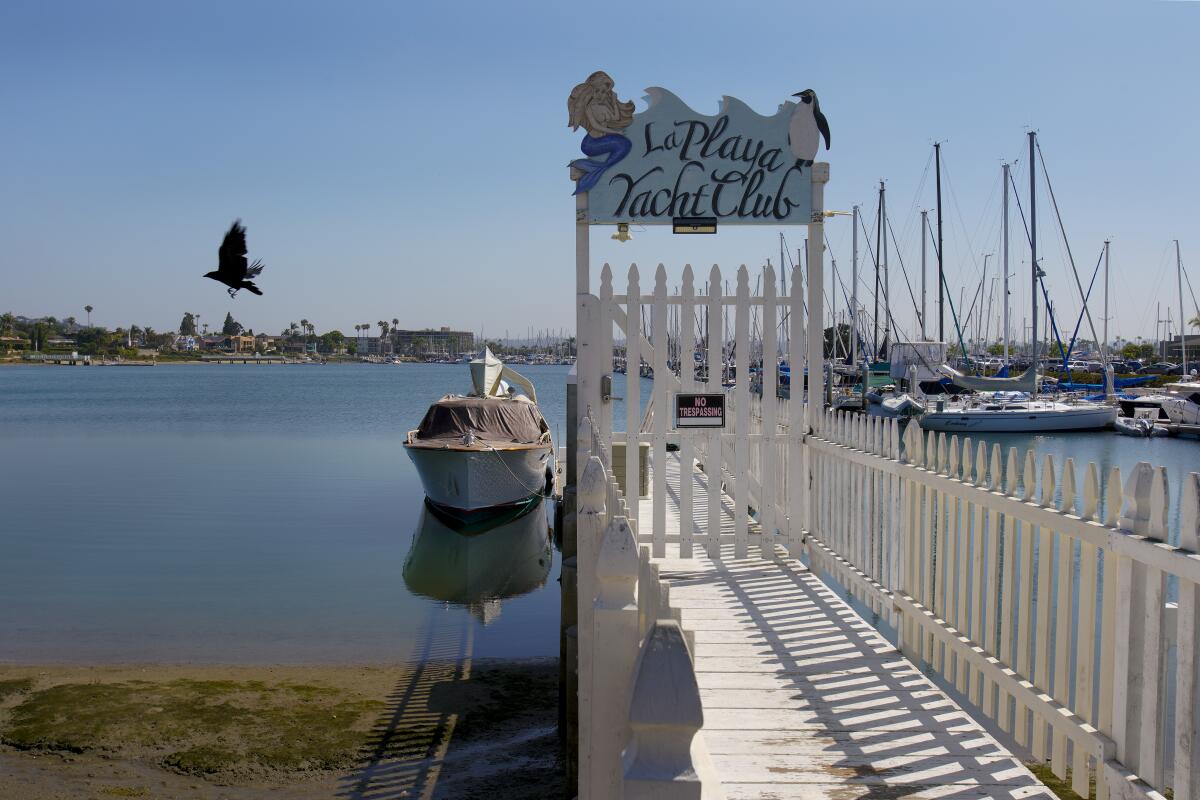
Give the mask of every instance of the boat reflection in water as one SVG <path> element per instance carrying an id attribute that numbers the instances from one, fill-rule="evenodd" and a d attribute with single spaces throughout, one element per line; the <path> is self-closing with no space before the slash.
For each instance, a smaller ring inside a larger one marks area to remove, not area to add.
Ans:
<path id="1" fill-rule="evenodd" d="M 504 509 L 489 517 L 474 516 L 468 524 L 445 514 L 426 501 L 403 570 L 403 578 L 408 589 L 415 594 L 466 608 L 485 625 L 499 616 L 503 600 L 527 594 L 544 585 L 552 565 L 552 546 L 546 508 L 548 504 L 538 499 L 519 511 Z"/>

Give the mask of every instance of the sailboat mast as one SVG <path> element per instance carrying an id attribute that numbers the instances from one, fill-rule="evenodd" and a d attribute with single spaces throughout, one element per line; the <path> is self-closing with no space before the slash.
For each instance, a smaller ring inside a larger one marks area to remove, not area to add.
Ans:
<path id="1" fill-rule="evenodd" d="M 873 331 L 873 343 L 871 360 L 875 361 L 878 357 L 879 349 L 878 333 L 879 329 L 879 303 L 880 281 L 880 257 L 882 241 L 883 201 L 883 182 L 881 179 L 879 200 L 877 204 L 877 242 L 874 255 L 875 277 L 874 304 Z"/>
<path id="2" fill-rule="evenodd" d="M 885 348 L 890 348 L 890 280 L 888 266 L 888 245 L 887 228 L 888 222 L 887 218 L 885 190 L 883 182 L 881 181 L 880 201 L 881 205 L 881 213 L 883 224 L 882 254 L 883 270 L 884 314 L 884 329 L 883 344 Z"/>
<path id="3" fill-rule="evenodd" d="M 979 304 L 976 327 L 976 341 L 983 341 L 985 337 L 986 327 L 986 318 L 983 312 L 983 295 L 984 289 L 987 285 L 987 262 L 991 254 L 984 254 L 983 271 L 980 287 Z"/>
<path id="4" fill-rule="evenodd" d="M 779 231 L 779 275 L 782 291 L 779 293 L 787 297 L 787 262 L 784 251 L 784 230 Z"/>
<path id="5" fill-rule="evenodd" d="M 1186 337 L 1186 328 L 1184 311 L 1182 277 L 1180 246 L 1177 238 L 1175 242 L 1177 257 L 1177 276 L 1179 296 L 1180 327 L 1181 331 L 1181 371 L 1180 376 L 1182 381 L 1188 375 L 1187 360 Z"/>
<path id="6" fill-rule="evenodd" d="M 1008 220 L 1010 172 L 1010 167 L 1008 163 L 1002 165 L 1004 190 L 1003 194 L 1002 215 L 1003 289 L 1004 296 L 1003 305 L 1003 332 L 1004 364 L 1007 368 L 1010 363 L 1010 319 L 1009 296 L 1009 233 Z"/>
<path id="7" fill-rule="evenodd" d="M 859 206 L 855 204 L 852 208 L 852 279 L 851 302 L 851 363 L 857 366 L 858 360 L 857 296 L 858 282 L 858 240 Z"/>
<path id="8" fill-rule="evenodd" d="M 921 341 L 928 341 L 926 325 L 926 260 L 927 238 L 927 210 L 922 210 L 921 215 L 921 296 L 920 321 Z"/>
<path id="9" fill-rule="evenodd" d="M 1108 349 L 1109 343 L 1108 328 L 1109 306 L 1109 275 L 1110 241 L 1105 239 L 1104 246 L 1105 273 L 1104 310 L 1104 317 L 1102 326 L 1103 334 L 1102 356 L 1104 357 L 1106 368 L 1108 364 Z"/>
<path id="10" fill-rule="evenodd" d="M 1031 339 L 1033 351 L 1031 360 L 1036 371 L 1038 363 L 1038 320 L 1037 303 L 1038 281 L 1036 211 L 1036 191 L 1035 132 L 1031 130 L 1028 134 L 1029 140 L 1030 192 L 1029 204 L 1030 208 L 1031 279 L 1032 293 L 1031 297 L 1032 307 L 1031 320 L 1032 324 Z"/>
<path id="11" fill-rule="evenodd" d="M 937 207 L 937 247 L 938 269 L 938 300 L 939 322 L 938 331 L 939 341 L 945 342 L 944 325 L 944 275 L 942 202 L 940 142 L 934 144 L 935 154 L 936 197 Z"/>

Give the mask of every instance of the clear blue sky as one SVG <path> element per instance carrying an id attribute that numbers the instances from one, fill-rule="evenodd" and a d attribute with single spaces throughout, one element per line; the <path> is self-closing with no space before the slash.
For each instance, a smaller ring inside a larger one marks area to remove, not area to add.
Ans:
<path id="1" fill-rule="evenodd" d="M 1113 330 L 1129 338 L 1153 335 L 1156 300 L 1177 307 L 1172 239 L 1177 238 L 1200 290 L 1200 232 L 1197 225 L 1200 2 L 981 2 L 581 3 L 16 2 L 0 10 L 0 311 L 82 317 L 87 302 L 99 324 L 175 328 L 186 309 L 215 324 L 230 310 L 246 325 L 273 332 L 305 316 L 321 330 L 398 317 L 404 327 L 451 325 L 498 334 L 573 327 L 573 205 L 566 167 L 581 137 L 566 128 L 566 96 L 594 68 L 609 71 L 622 98 L 641 101 L 644 86 L 667 86 L 698 110 L 711 113 L 727 93 L 766 113 L 803 87 L 816 89 L 833 131 L 828 208 L 874 207 L 878 179 L 887 179 L 892 222 L 914 281 L 918 249 L 914 209 L 934 205 L 932 170 L 917 196 L 935 138 L 946 141 L 946 249 L 949 284 L 973 291 L 984 253 L 998 251 L 999 163 L 1019 157 L 1018 182 L 1025 176 L 1025 126 L 1037 127 L 1079 269 L 1090 271 L 1107 236 L 1113 243 Z M 778 230 L 754 226 L 707 237 L 672 237 L 659 228 L 621 246 L 597 230 L 594 263 L 668 265 L 673 282 L 684 263 L 758 266 L 778 259 Z M 265 260 L 264 297 L 227 298 L 222 287 L 199 276 L 215 266 L 217 245 L 235 216 L 247 224 L 251 255 Z M 1039 228 L 1053 296 L 1065 312 L 1080 303 L 1044 197 Z M 1028 252 L 1014 217 L 1015 319 L 1027 305 Z M 849 222 L 839 217 L 828 226 L 834 257 L 849 269 Z M 896 316 L 910 329 L 913 313 L 897 269 L 892 286 Z M 787 233 L 794 249 L 804 234 Z"/>

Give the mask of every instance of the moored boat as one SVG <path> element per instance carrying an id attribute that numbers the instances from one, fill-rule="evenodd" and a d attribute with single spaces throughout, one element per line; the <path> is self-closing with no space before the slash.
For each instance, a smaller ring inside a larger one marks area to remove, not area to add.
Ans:
<path id="1" fill-rule="evenodd" d="M 488 349 L 470 364 L 474 389 L 470 395 L 447 395 L 430 406 L 418 428 L 409 432 L 405 447 L 417 470 L 428 500 L 457 514 L 528 502 L 532 497 L 549 494 L 553 487 L 553 446 L 549 429 L 536 403 L 536 393 L 529 380 L 504 365 Z"/>
<path id="2" fill-rule="evenodd" d="M 995 392 L 979 394 L 955 405 L 937 407 L 922 414 L 918 419 L 922 429 L 940 431 L 1012 432 L 1039 432 L 1097 430 L 1109 427 L 1115 422 L 1118 409 L 1113 405 L 1086 402 L 1074 403 L 1032 399 L 1024 392 Z"/>
<path id="3" fill-rule="evenodd" d="M 1128 436 L 1146 438 L 1165 436 L 1169 434 L 1167 428 L 1155 424 L 1152 418 L 1143 416 L 1137 417 L 1118 416 L 1114 422 L 1114 428 L 1117 433 Z"/>

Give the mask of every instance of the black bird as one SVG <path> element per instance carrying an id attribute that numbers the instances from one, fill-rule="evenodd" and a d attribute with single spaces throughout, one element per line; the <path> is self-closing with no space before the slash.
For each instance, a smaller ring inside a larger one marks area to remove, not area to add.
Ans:
<path id="1" fill-rule="evenodd" d="M 219 264 L 216 270 L 208 272 L 204 276 L 222 283 L 230 287 L 227 291 L 232 298 L 241 289 L 246 289 L 257 295 L 264 294 L 249 278 L 255 278 L 263 272 L 264 266 L 260 260 L 255 260 L 252 264 L 248 264 L 245 226 L 240 225 L 240 218 L 233 223 L 219 249 Z"/>

